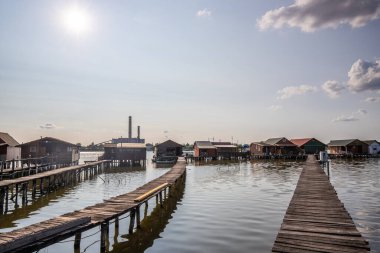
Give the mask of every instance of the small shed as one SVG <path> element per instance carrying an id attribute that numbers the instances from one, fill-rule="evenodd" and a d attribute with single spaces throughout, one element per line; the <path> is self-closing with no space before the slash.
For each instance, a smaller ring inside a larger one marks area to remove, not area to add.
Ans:
<path id="1" fill-rule="evenodd" d="M 103 159 L 117 161 L 129 161 L 133 163 L 138 162 L 143 162 L 144 163 L 146 159 L 146 147 L 145 143 L 110 143 L 104 145 L 104 152 Z"/>
<path id="2" fill-rule="evenodd" d="M 211 144 L 215 147 L 216 147 L 217 152 L 217 156 L 220 156 L 224 158 L 230 158 L 236 156 L 238 156 L 238 147 L 230 142 L 211 142 Z"/>
<path id="3" fill-rule="evenodd" d="M 79 152 L 78 147 L 74 144 L 56 138 L 50 137 L 45 137 L 19 145 L 21 148 L 21 156 L 23 159 L 28 158 L 36 158 L 49 156 L 55 158 L 57 163 L 66 164 L 78 164 L 79 158 Z"/>
<path id="4" fill-rule="evenodd" d="M 357 139 L 350 139 L 346 140 L 332 140 L 327 144 L 328 146 L 328 150 L 330 154 L 368 154 L 368 144 L 364 142 Z"/>
<path id="5" fill-rule="evenodd" d="M 367 141 L 362 141 L 369 145 L 368 149 L 368 153 L 373 155 L 374 154 L 380 154 L 380 143 L 378 141 L 374 140 L 365 140 Z"/>
<path id="6" fill-rule="evenodd" d="M 196 141 L 194 144 L 194 156 L 197 157 L 209 157 L 216 158 L 217 156 L 217 148 L 209 141 Z"/>
<path id="7" fill-rule="evenodd" d="M 182 145 L 171 140 L 168 140 L 164 142 L 156 145 L 154 148 L 155 155 L 158 159 L 158 157 L 167 156 L 181 156 L 183 152 L 182 149 Z"/>
<path id="8" fill-rule="evenodd" d="M 14 138 L 7 133 L 0 132 L 0 159 L 1 161 L 17 159 L 21 159 L 21 148 L 16 146 L 20 145 L 19 144 Z"/>
<path id="9" fill-rule="evenodd" d="M 303 138 L 301 139 L 291 139 L 290 141 L 296 145 L 306 154 L 317 154 L 321 151 L 325 151 L 327 145 L 314 138 Z"/>

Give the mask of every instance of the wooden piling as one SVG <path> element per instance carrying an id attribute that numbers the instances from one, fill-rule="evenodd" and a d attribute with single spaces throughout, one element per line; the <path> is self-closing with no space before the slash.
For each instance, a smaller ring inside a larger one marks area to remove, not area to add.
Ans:
<path id="1" fill-rule="evenodd" d="M 134 225 L 135 219 L 135 211 L 136 213 L 135 209 L 132 209 L 130 212 L 130 219 L 129 230 L 129 234 L 132 234 L 133 232 Z"/>
<path id="2" fill-rule="evenodd" d="M 81 237 L 81 232 L 75 234 L 74 245 L 74 249 L 80 249 Z"/>
<path id="3" fill-rule="evenodd" d="M 100 248 L 100 252 L 105 252 L 106 248 L 107 229 L 108 226 L 106 222 L 102 222 L 101 225 Z"/>
<path id="4" fill-rule="evenodd" d="M 136 224 L 137 228 L 140 228 L 140 205 L 136 206 Z"/>

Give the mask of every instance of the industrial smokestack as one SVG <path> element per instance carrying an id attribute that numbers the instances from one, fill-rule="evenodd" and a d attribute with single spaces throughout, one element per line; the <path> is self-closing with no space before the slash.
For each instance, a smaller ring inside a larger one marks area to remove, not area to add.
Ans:
<path id="1" fill-rule="evenodd" d="M 140 139 L 140 126 L 138 126 L 137 129 L 137 138 Z"/>
<path id="2" fill-rule="evenodd" d="M 128 138 L 132 138 L 132 118 L 133 117 L 129 116 L 129 125 L 128 134 Z"/>

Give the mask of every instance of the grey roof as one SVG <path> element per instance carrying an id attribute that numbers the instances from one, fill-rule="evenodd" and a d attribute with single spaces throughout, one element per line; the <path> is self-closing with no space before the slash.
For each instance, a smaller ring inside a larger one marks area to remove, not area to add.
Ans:
<path id="1" fill-rule="evenodd" d="M 277 138 L 271 138 L 265 141 L 266 144 L 274 145 L 276 144 L 284 138 L 285 137 L 281 137 Z"/>
<path id="2" fill-rule="evenodd" d="M 376 140 L 366 140 L 362 141 L 364 142 L 369 145 L 370 145 L 376 142 L 376 143 L 380 144 L 380 142 L 379 142 Z"/>
<path id="3" fill-rule="evenodd" d="M 158 144 L 157 143 L 156 147 L 159 146 L 163 145 L 164 146 L 169 146 L 174 147 L 172 146 L 177 147 L 182 147 L 182 145 L 173 141 L 169 139 L 169 140 L 166 141 Z"/>
<path id="4" fill-rule="evenodd" d="M 64 143 L 69 146 L 76 146 L 75 144 L 65 141 L 55 138 L 51 137 L 45 137 L 43 138 L 42 138 L 35 140 L 25 143 L 20 144 L 19 146 L 22 146 L 29 145 L 36 142 L 59 142 Z"/>
<path id="5" fill-rule="evenodd" d="M 0 132 L 0 139 L 5 143 L 10 146 L 14 146 L 12 147 L 19 145 L 19 143 L 12 137 L 7 133 Z"/>
<path id="6" fill-rule="evenodd" d="M 358 141 L 358 139 L 348 139 L 346 140 L 331 140 L 330 143 L 326 144 L 329 146 L 346 146 L 355 141 Z"/>
<path id="7" fill-rule="evenodd" d="M 195 141 L 195 145 L 199 148 L 210 149 L 215 149 L 217 148 L 213 145 L 212 144 L 210 141 Z"/>
<path id="8" fill-rule="evenodd" d="M 258 142 L 255 142 L 251 143 L 251 145 L 254 144 L 262 146 L 274 146 L 272 145 L 262 141 Z"/>

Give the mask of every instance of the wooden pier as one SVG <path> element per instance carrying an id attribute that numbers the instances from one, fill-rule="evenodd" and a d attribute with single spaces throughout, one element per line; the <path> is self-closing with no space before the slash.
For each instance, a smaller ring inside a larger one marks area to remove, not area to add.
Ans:
<path id="1" fill-rule="evenodd" d="M 307 160 L 288 208 L 279 232 L 272 248 L 272 252 L 369 252 L 370 250 L 368 243 L 358 231 L 349 214 L 339 199 L 335 190 L 329 181 L 330 180 L 316 160 L 314 156 L 310 155 Z"/>
<path id="2" fill-rule="evenodd" d="M 141 222 L 141 218 L 140 207 L 144 204 L 146 213 L 148 205 L 148 200 L 155 197 L 156 199 L 156 204 L 162 206 L 165 198 L 171 197 L 177 186 L 183 184 L 185 180 L 186 165 L 185 160 L 180 158 L 170 171 L 129 193 L 117 196 L 98 204 L 42 222 L 6 233 L 0 233 L 0 252 L 10 252 L 27 251 L 39 249 L 69 237 L 75 235 L 74 249 L 80 248 L 81 232 L 85 231 L 94 227 L 100 226 L 100 251 L 105 253 L 110 221 L 114 220 L 115 226 L 119 227 L 119 216 L 129 213 L 130 220 L 128 232 L 133 233 L 135 226 L 139 229 Z"/>
<path id="3" fill-rule="evenodd" d="M 96 162 L 62 168 L 48 171 L 36 174 L 13 179 L 0 181 L 0 215 L 8 212 L 9 205 L 12 200 L 15 204 L 15 207 L 18 207 L 18 199 L 20 195 L 22 200 L 22 206 L 27 204 L 29 195 L 34 199 L 39 194 L 40 196 L 47 192 L 60 186 L 66 185 L 80 181 L 82 171 L 85 178 L 103 171 L 104 167 L 110 165 L 110 161 L 105 160 Z M 29 190 L 31 194 L 28 194 Z"/>

